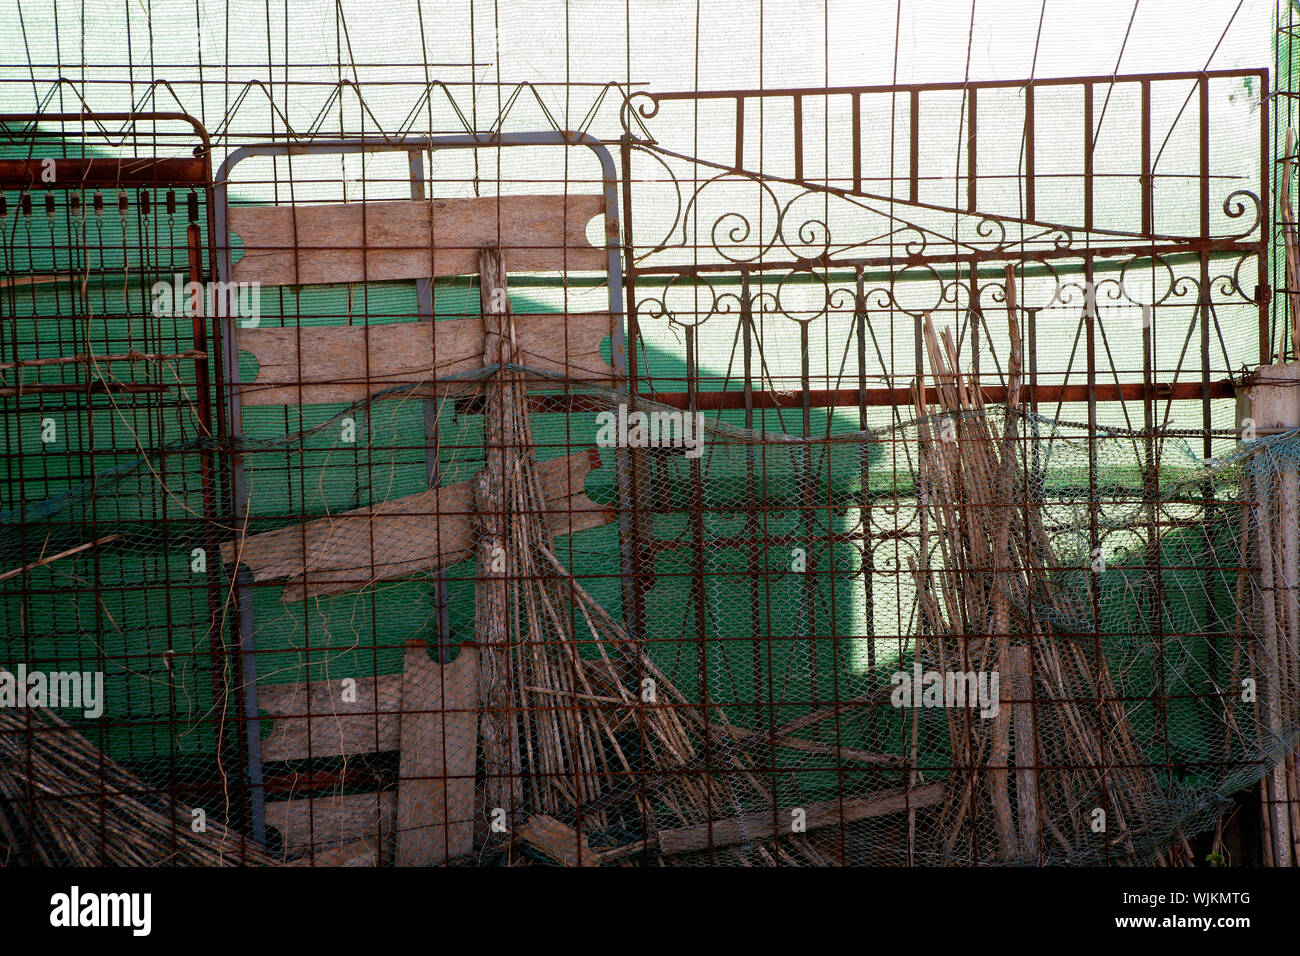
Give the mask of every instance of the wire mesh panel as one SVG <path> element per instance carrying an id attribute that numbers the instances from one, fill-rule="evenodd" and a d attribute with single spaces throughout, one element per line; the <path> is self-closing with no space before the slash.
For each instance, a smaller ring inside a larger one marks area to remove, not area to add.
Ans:
<path id="1" fill-rule="evenodd" d="M 785 433 L 775 455 L 763 440 L 745 490 L 727 499 L 707 461 L 678 469 L 682 488 L 671 542 L 650 539 L 633 613 L 699 684 L 704 698 L 768 738 L 757 759 L 774 782 L 771 834 L 794 834 L 818 800 L 866 801 L 861 823 L 842 805 L 824 839 L 851 862 L 1150 862 L 1211 825 L 1238 792 L 1282 759 L 1296 731 L 1286 720 L 1237 735 L 1261 677 L 1269 672 L 1283 712 L 1296 678 L 1252 587 L 1276 546 L 1249 542 L 1257 505 L 1245 474 L 1288 472 L 1289 442 L 1239 451 L 1236 369 L 1264 354 L 1255 330 L 1264 328 L 1264 116 L 1245 129 L 1221 110 L 1222 99 L 1244 86 L 1264 96 L 1259 73 L 1065 79 L 1042 82 L 634 94 L 625 110 L 631 389 L 718 422 Z M 926 139 L 964 129 L 957 156 L 936 167 Z M 694 590 L 684 608 L 659 579 L 667 569 Z M 892 129 L 893 154 L 872 154 L 868 130 Z M 656 133 L 659 128 L 694 130 L 689 150 Z M 856 437 L 839 455 L 817 446 L 846 431 Z M 1236 170 L 1240 180 L 1220 193 L 1210 170 Z M 1035 137 L 1049 131 L 1050 166 L 1040 166 Z M 1019 156 L 996 153 L 1009 132 L 1019 138 Z M 1175 142 L 1200 164 L 1167 161 Z M 656 462 L 633 459 L 653 489 Z M 1118 97 L 1124 124 L 1103 118 Z M 1190 129 L 1170 116 L 1198 116 Z"/>
<path id="2" fill-rule="evenodd" d="M 505 131 L 526 91 L 501 83 L 496 125 L 466 118 L 453 84 L 357 90 L 327 137 L 323 117 L 286 135 L 278 106 L 254 129 L 242 93 L 226 111 L 218 157 L 198 125 L 178 115 L 3 119 L 3 326 L 3 648 L 0 708 L 0 833 L 11 861 L 335 865 L 932 865 L 1185 863 L 1215 848 L 1236 795 L 1265 780 L 1268 858 L 1283 863 L 1294 831 L 1285 765 L 1296 744 L 1296 434 L 1249 424 L 1242 367 L 1269 358 L 1267 76 L 1252 70 L 1001 82 L 669 93 L 621 91 L 614 126 L 594 85 L 584 130 Z"/>
<path id="3" fill-rule="evenodd" d="M 217 553 L 227 507 L 216 454 L 223 426 L 217 407 L 218 338 L 205 288 L 210 183 L 204 130 L 182 114 L 103 115 L 113 133 L 69 115 L 3 117 L 4 282 L 2 327 L 4 428 L 3 537 L 4 666 L 9 683 L 5 712 L 7 857 L 13 862 L 210 862 L 243 858 L 242 840 L 226 840 L 223 824 L 245 813 L 226 701 L 239 663 L 226 651 L 226 590 Z"/>

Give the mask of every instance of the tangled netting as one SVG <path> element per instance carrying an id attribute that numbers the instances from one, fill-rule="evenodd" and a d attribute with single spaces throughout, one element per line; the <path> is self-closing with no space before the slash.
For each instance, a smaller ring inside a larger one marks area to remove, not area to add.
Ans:
<path id="1" fill-rule="evenodd" d="M 439 489 L 430 493 L 424 437 L 428 399 L 406 386 L 343 409 L 258 411 L 235 444 L 191 442 L 134 456 L 50 496 L 0 512 L 2 567 L 26 569 L 0 583 L 4 664 L 103 670 L 107 711 L 98 722 L 62 714 L 145 791 L 200 807 L 249 836 L 265 821 L 270 852 L 293 862 L 884 864 L 1147 863 L 1216 822 L 1237 792 L 1273 774 L 1297 744 L 1296 512 L 1300 433 L 1266 437 L 1206 462 L 1180 439 L 1113 432 L 1085 437 L 1047 419 L 997 406 L 867 431 L 831 412 L 813 439 L 743 427 L 744 412 L 709 412 L 695 438 L 644 448 L 598 447 L 599 468 L 586 455 L 610 417 L 656 412 L 672 437 L 683 412 L 613 391 L 554 383 L 525 395 L 517 377 L 543 373 L 503 363 L 437 398 Z M 237 453 L 247 481 L 247 522 L 205 519 L 201 464 Z M 251 760 L 236 715 L 260 708 L 260 759 Z M 235 665 L 240 620 L 257 651 Z M 351 567 L 330 556 L 360 550 Z M 90 540 L 96 546 L 45 562 Z"/>

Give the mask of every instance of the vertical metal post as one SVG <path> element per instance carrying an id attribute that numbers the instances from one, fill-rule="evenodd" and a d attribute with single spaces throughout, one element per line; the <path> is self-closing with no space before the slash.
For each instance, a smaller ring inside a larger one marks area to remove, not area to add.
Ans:
<path id="1" fill-rule="evenodd" d="M 238 630 L 242 701 L 247 759 L 246 766 L 249 791 L 251 836 L 259 843 L 266 842 L 265 799 L 261 751 L 261 733 L 257 689 L 257 668 L 251 592 L 251 576 L 245 567 L 239 566 L 233 570 L 235 584 L 236 624 Z M 242 438 L 235 316 L 221 317 L 223 366 L 228 377 L 225 386 L 226 415 L 231 443 L 232 506 L 231 525 L 238 533 L 247 521 L 247 480 L 239 444 Z M 232 269 L 227 220 L 227 181 L 220 173 L 215 188 L 215 225 L 214 242 L 217 246 L 218 276 L 221 282 L 231 282 Z"/>

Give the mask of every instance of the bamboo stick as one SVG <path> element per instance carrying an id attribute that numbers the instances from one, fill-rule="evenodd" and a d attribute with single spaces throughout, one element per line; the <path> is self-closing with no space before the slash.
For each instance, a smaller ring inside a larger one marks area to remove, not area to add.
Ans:
<path id="1" fill-rule="evenodd" d="M 196 349 L 188 349 L 179 353 L 147 353 L 134 350 L 124 353 L 105 355 L 96 355 L 80 354 L 75 355 L 21 360 L 9 362 L 0 362 L 0 369 L 5 370 L 19 368 L 56 366 L 70 364 L 105 364 L 121 362 L 199 360 L 207 359 L 207 353 Z"/>
<path id="2" fill-rule="evenodd" d="M 484 385 L 487 465 L 476 489 L 480 540 L 476 630 L 484 648 L 481 695 L 492 719 L 481 720 L 487 801 L 509 806 L 511 821 L 539 815 L 576 823 L 575 840 L 590 828 L 608 826 L 616 813 L 623 827 L 654 833 L 665 811 L 686 826 L 700 825 L 719 806 L 772 806 L 776 803 L 736 746 L 746 734 L 717 713 L 705 717 L 682 696 L 644 651 L 577 581 L 552 550 L 530 427 L 524 380 L 510 368 L 514 346 L 504 256 L 494 248 L 480 254 L 485 364 L 499 368 Z M 784 837 L 777 855 L 794 864 L 829 862 L 803 836 Z M 712 749 L 734 773 L 710 775 L 696 746 L 706 729 L 731 743 Z M 773 855 L 753 840 L 748 847 L 719 847 L 727 861 L 748 864 Z M 617 728 L 630 724 L 638 730 L 643 749 L 636 760 L 623 749 Z M 646 704 L 631 684 L 641 674 L 656 680 L 659 701 Z M 579 653 L 579 642 L 598 651 L 595 657 Z M 628 805 L 637 808 L 638 820 L 625 817 Z"/>
<path id="3" fill-rule="evenodd" d="M 178 801 L 152 798 L 151 788 L 119 766 L 52 711 L 41 707 L 0 710 L 0 794 L 23 831 L 21 838 L 0 814 L 11 863 L 21 863 L 16 854 L 29 847 L 43 865 L 111 866 L 220 865 L 274 865 L 275 861 L 254 844 L 210 818 L 202 832 L 192 831 L 192 809 Z"/>
<path id="4" fill-rule="evenodd" d="M 114 533 L 79 545 L 50 556 L 45 556 L 35 561 L 0 574 L 0 582 L 16 577 L 26 572 L 109 542 L 122 537 L 122 533 Z"/>
<path id="5" fill-rule="evenodd" d="M 1126 821 L 1146 816 L 1142 810 L 1156 788 L 1122 706 L 1118 705 L 1105 660 L 1092 660 L 1070 641 L 1052 639 L 1032 607 L 1046 604 L 1069 616 L 1068 598 L 1048 578 L 1057 565 L 1036 503 L 1014 504 L 1016 490 L 1031 494 L 1017 444 L 1022 360 L 1014 274 L 1006 269 L 1009 342 L 1006 420 L 999 434 L 992 425 L 980 385 L 961 374 L 959 353 L 950 331 L 936 333 L 928 315 L 923 317 L 922 332 L 938 407 L 927 408 L 922 380 L 913 389 L 918 412 L 922 549 L 919 567 L 913 564 L 920 617 L 935 639 L 930 650 L 940 668 L 997 669 L 1008 676 L 1013 704 L 988 722 L 972 721 L 968 710 L 947 713 L 955 767 L 971 769 L 968 778 L 959 776 L 939 819 L 944 851 L 983 852 L 976 830 L 981 821 L 991 820 L 999 857 L 1034 859 L 1041 851 L 1040 833 L 1047 833 L 1069 853 L 1086 851 L 1087 830 L 1073 811 L 1079 795 L 1102 787 L 1116 823 L 1117 841 L 1130 856 L 1138 853 Z M 1079 691 L 1086 686 L 1104 700 L 1100 716 L 1106 728 L 1107 753 L 1083 712 Z M 1052 736 L 1043 741 L 1035 700 L 1051 699 Z M 1035 769 L 1046 760 L 1073 768 L 1044 781 Z M 932 526 L 941 567 L 932 567 L 924 540 Z M 1011 809 L 1011 747 L 1015 747 L 1015 814 Z M 1074 844 L 1061 832 L 1062 825 L 1074 833 Z"/>

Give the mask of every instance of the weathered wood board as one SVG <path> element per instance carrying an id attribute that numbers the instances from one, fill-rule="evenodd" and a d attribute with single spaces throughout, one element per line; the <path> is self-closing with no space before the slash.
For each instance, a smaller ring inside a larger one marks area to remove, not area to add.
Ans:
<path id="1" fill-rule="evenodd" d="M 377 840 L 363 839 L 342 846 L 326 848 L 309 855 L 286 861 L 283 865 L 293 867 L 375 867 L 380 865 L 380 854 Z"/>
<path id="2" fill-rule="evenodd" d="M 233 280 L 272 286 L 395 280 L 477 273 L 480 248 L 504 243 L 511 248 L 511 272 L 564 271 L 604 271 L 608 253 L 587 240 L 587 224 L 605 211 L 601 195 L 536 195 L 309 205 L 231 206 L 228 227 L 244 241 L 244 255 L 233 265 Z"/>
<path id="3" fill-rule="evenodd" d="M 457 562 L 473 555 L 474 539 L 473 479 L 363 508 L 222 543 L 222 557 L 226 563 L 237 561 L 250 567 L 254 581 L 289 580 L 281 598 L 288 603 L 308 597 L 335 594 Z M 558 535 L 594 528 L 615 519 L 615 512 L 592 501 L 583 491 L 586 475 L 601 463 L 595 448 L 586 452 L 540 463 L 538 471 L 550 511 L 550 528 Z"/>
<path id="4" fill-rule="evenodd" d="M 399 793 L 351 795 L 268 804 L 267 823 L 281 831 L 286 853 L 292 857 L 314 847 L 314 865 L 377 866 L 379 837 L 396 835 L 398 865 L 435 865 L 470 850 L 477 750 L 477 649 L 467 645 L 455 661 L 445 667 L 431 660 L 423 644 L 410 644 L 405 655 L 403 673 L 357 680 L 356 702 L 342 701 L 340 680 L 259 687 L 259 706 L 276 718 L 272 732 L 263 743 L 264 760 L 285 760 L 401 749 Z"/>
<path id="5" fill-rule="evenodd" d="M 481 369 L 484 331 L 481 317 L 429 322 L 405 322 L 365 326 L 238 329 L 237 349 L 253 354 L 260 366 L 256 378 L 240 384 L 241 403 L 245 406 L 354 402 L 396 385 L 427 383 Z M 612 331 L 610 313 L 530 314 L 514 316 L 517 339 L 516 363 L 580 381 L 613 384 L 618 374 L 601 355 L 601 343 Z M 450 395 L 454 388 L 477 387 L 452 382 L 438 390 Z"/>
<path id="6" fill-rule="evenodd" d="M 478 734 L 478 650 L 467 644 L 453 662 L 444 666 L 431 659 L 423 643 L 411 643 L 406 649 L 402 679 L 402 702 L 396 860 L 398 866 L 435 866 L 471 850 Z"/>
<path id="7" fill-rule="evenodd" d="M 594 867 L 600 864 L 601 853 L 591 849 L 585 835 L 581 836 L 571 827 L 548 815 L 540 814 L 529 818 L 519 830 L 517 838 L 542 855 L 564 866 L 575 866 Z"/>
<path id="8" fill-rule="evenodd" d="M 286 856 L 297 856 L 312 850 L 320 851 L 333 847 L 341 847 L 358 840 L 392 839 L 398 796 L 391 792 L 319 797 L 268 803 L 265 811 L 267 824 L 280 832 Z"/>
<path id="9" fill-rule="evenodd" d="M 1018 646 L 1008 648 L 1002 683 L 1001 698 L 1013 715 L 1015 773 L 1020 854 L 1026 861 L 1034 861 L 1038 859 L 1041 822 L 1038 806 L 1039 787 L 1037 766 L 1040 762 L 1035 752 L 1034 712 L 1031 656 L 1029 647 Z"/>
<path id="10" fill-rule="evenodd" d="M 671 855 L 714 847 L 719 848 L 772 837 L 776 835 L 790 836 L 792 818 L 790 809 L 780 809 L 774 814 L 770 811 L 760 811 L 688 827 L 662 830 L 656 834 L 660 853 Z M 921 785 L 909 791 L 898 789 L 867 795 L 804 805 L 807 830 L 898 812 L 911 808 L 920 808 L 937 804 L 943 798 L 943 783 Z"/>
<path id="11" fill-rule="evenodd" d="M 395 750 L 399 748 L 402 693 L 402 675 L 356 678 L 356 701 L 342 700 L 342 680 L 315 681 L 304 683 L 258 685 L 258 706 L 274 718 L 271 733 L 262 741 L 262 756 L 265 761 L 304 759 Z"/>

